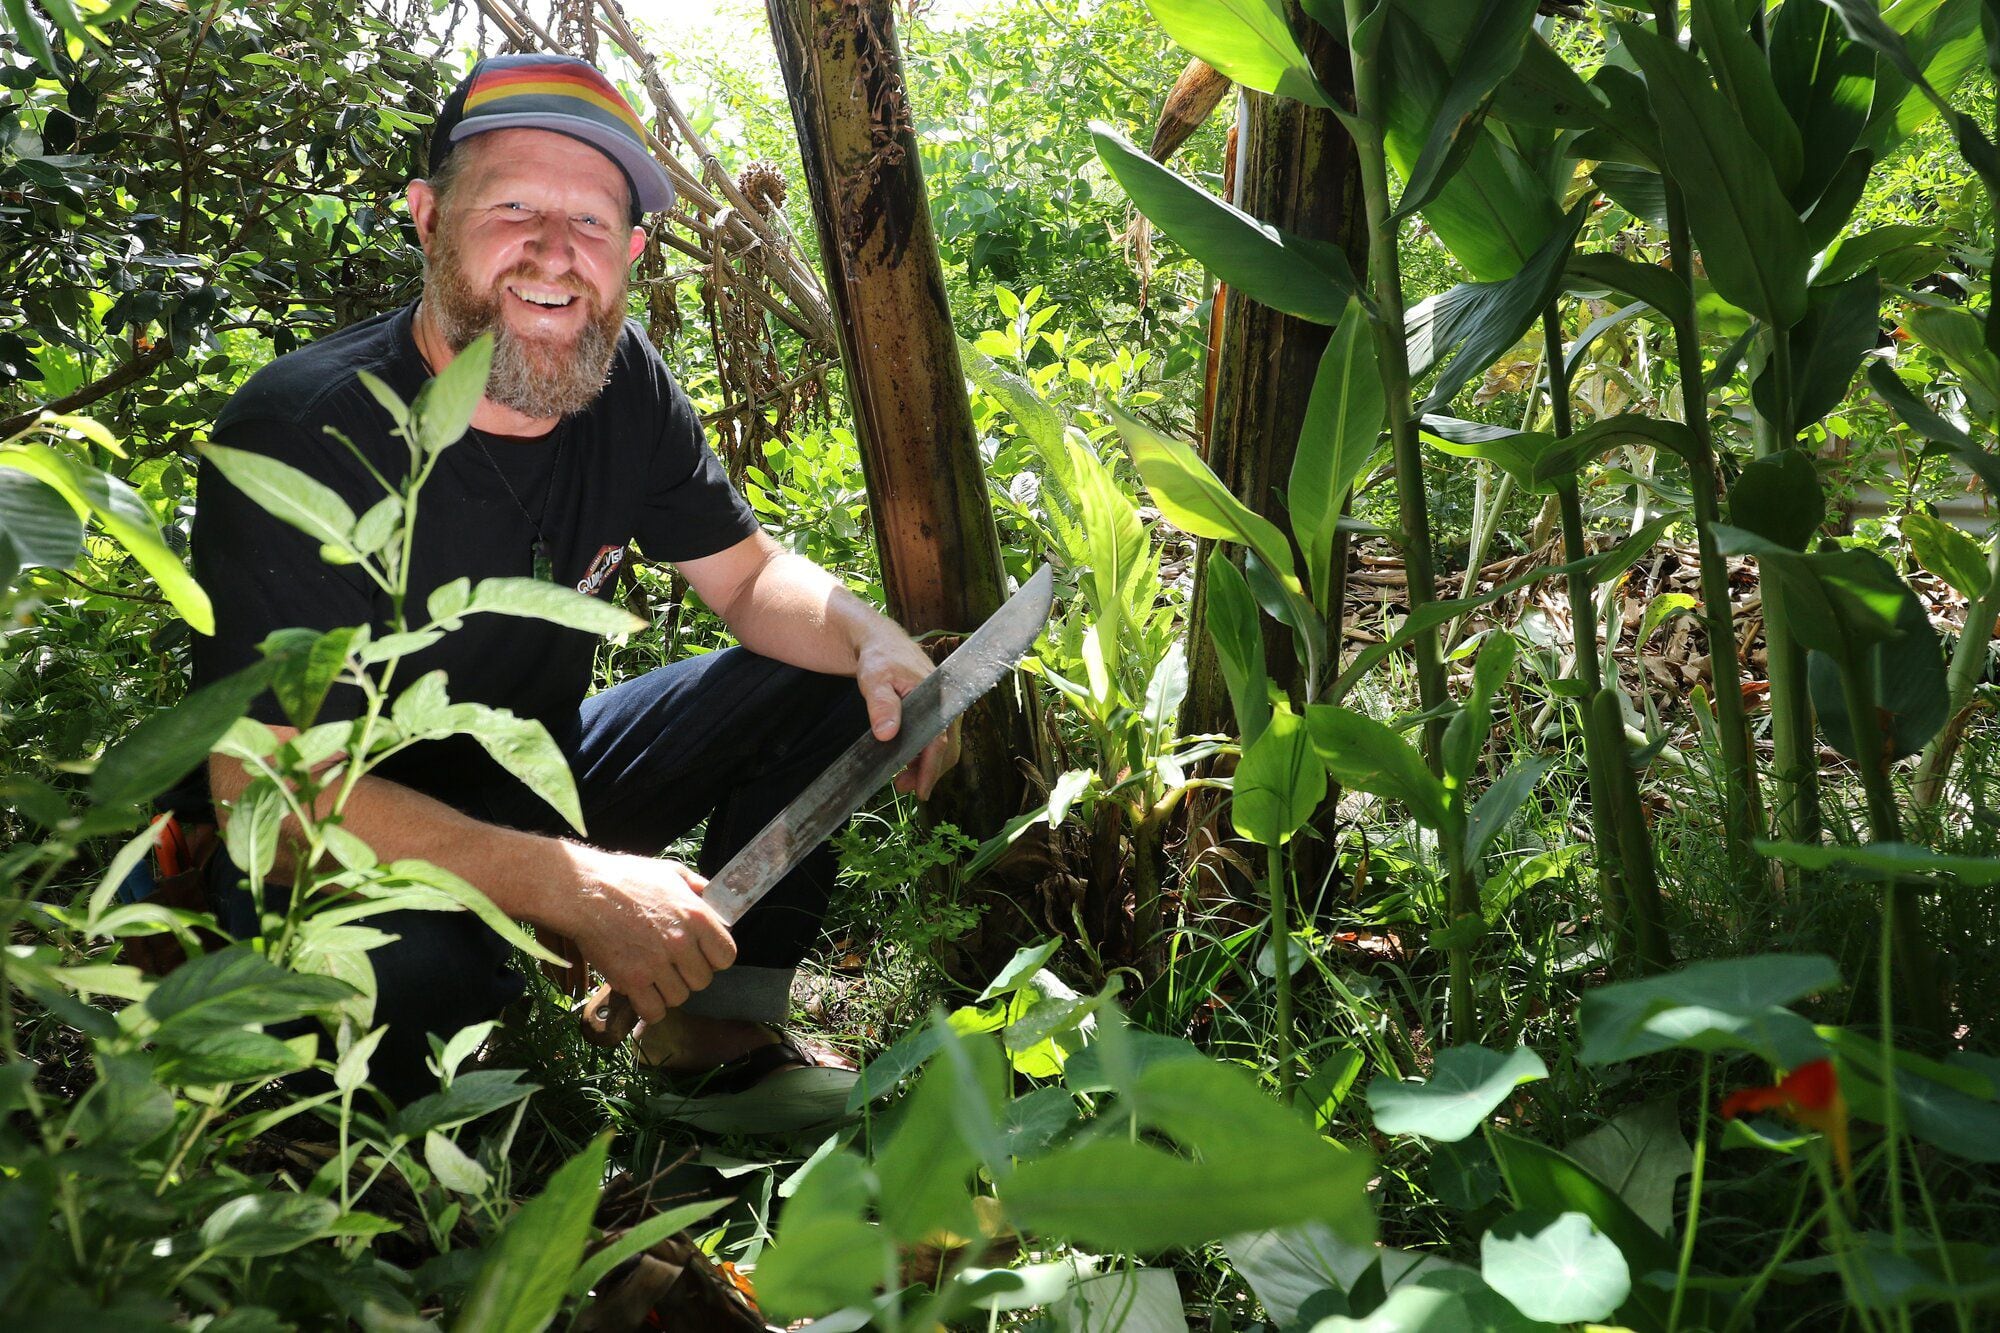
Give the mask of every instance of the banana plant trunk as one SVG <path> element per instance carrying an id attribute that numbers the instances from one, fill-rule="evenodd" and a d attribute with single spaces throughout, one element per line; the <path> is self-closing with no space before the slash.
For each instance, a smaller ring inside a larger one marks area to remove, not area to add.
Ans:
<path id="1" fill-rule="evenodd" d="M 852 406 L 889 610 L 914 635 L 965 636 L 1001 605 L 1008 591 L 930 217 L 894 25 L 892 0 L 766 0 L 793 114 L 821 246 L 826 285 L 835 309 L 847 396 Z M 1029 794 L 1020 760 L 1034 761 L 1041 749 L 1032 696 L 1002 687 L 965 716 L 961 762 L 931 800 L 930 813 L 976 837 L 989 836 L 1025 807 Z"/>
<path id="2" fill-rule="evenodd" d="M 1272 310 L 1232 290 L 1223 306 L 1206 461 L 1233 494 L 1284 529 L 1290 526 L 1280 503 L 1293 462 L 1319 363 L 1332 329 Z M 1291 98 L 1245 91 L 1239 116 L 1232 203 L 1262 221 L 1294 233 L 1342 246 L 1358 272 L 1365 264 L 1367 237 L 1359 164 L 1353 140 L 1334 114 Z M 1183 711 L 1183 729 L 1191 734 L 1234 730 L 1229 699 L 1213 644 L 1205 634 L 1190 635 L 1190 687 Z M 1336 35 L 1306 21 L 1293 0 L 1288 14 L 1324 84 L 1340 96 L 1350 88 L 1351 73 Z M 1303 683 L 1288 629 L 1267 617 L 1265 659 L 1274 680 L 1296 696 Z M 1200 543 L 1190 624 L 1205 624 L 1207 561 L 1222 556 L 1213 542 Z M 1342 590 L 1335 588 L 1328 602 L 1337 615 Z"/>

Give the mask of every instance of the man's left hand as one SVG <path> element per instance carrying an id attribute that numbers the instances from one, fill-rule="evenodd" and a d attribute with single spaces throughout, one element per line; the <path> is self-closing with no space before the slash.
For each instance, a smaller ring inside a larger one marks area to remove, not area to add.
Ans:
<path id="1" fill-rule="evenodd" d="M 872 733 L 879 740 L 892 740 L 900 728 L 902 715 L 901 701 L 935 668 L 920 647 L 900 631 L 875 634 L 858 650 L 857 685 L 866 700 Z M 941 735 L 933 740 L 895 780 L 895 789 L 927 800 L 938 780 L 956 763 L 959 756 L 959 722 L 955 719 Z"/>

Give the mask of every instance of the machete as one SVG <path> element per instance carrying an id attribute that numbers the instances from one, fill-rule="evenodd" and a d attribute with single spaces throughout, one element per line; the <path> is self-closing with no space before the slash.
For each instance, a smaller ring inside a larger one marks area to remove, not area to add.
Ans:
<path id="1" fill-rule="evenodd" d="M 887 742 L 865 732 L 714 876 L 701 896 L 731 928 L 786 874 L 841 826 L 866 800 L 903 769 L 960 714 L 1002 680 L 1033 643 L 1050 616 L 1053 595 L 1051 568 L 1045 564 L 996 612 L 903 699 L 899 732 Z M 577 1011 L 585 1037 L 597 1045 L 615 1046 L 636 1027 L 637 1015 L 629 1000 L 606 983 L 585 1000 Z"/>

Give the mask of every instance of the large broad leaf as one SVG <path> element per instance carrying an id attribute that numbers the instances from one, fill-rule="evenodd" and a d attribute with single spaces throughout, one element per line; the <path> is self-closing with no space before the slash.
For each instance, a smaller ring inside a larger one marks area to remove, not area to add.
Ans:
<path id="1" fill-rule="evenodd" d="M 1842 548 L 1803 555 L 1741 528 L 1719 524 L 1714 529 L 1719 548 L 1725 554 L 1757 555 L 1763 575 L 1782 583 L 1792 636 L 1806 647 L 1838 657 L 1899 636 L 1897 624 L 1907 590 L 1893 570 L 1874 552 Z"/>
<path id="2" fill-rule="evenodd" d="M 464 1333 L 538 1333 L 555 1320 L 572 1277 L 581 1262 L 603 1183 L 611 1132 L 606 1130 L 554 1173 L 542 1193 L 521 1207 L 489 1246 L 453 1328 Z"/>
<path id="3" fill-rule="evenodd" d="M 1855 146 L 1867 124 L 1875 90 L 1875 55 L 1848 36 L 1840 19 L 1826 5 L 1809 3 L 1781 5 L 1770 29 L 1769 56 L 1772 75 L 1779 96 L 1798 130 L 1803 151 L 1803 168 L 1789 195 L 1800 212 L 1818 200 Z"/>
<path id="4" fill-rule="evenodd" d="M 1949 98 L 1964 79 L 1979 67 L 1984 45 L 1981 39 L 1978 0 L 1945 0 L 1941 3 L 1895 5 L 1885 14 L 1878 0 L 1823 0 L 1840 15 L 1850 38 L 1873 49 L 1879 57 L 1874 95 L 1863 141 L 1884 157 L 1930 119 L 1942 112 L 1961 138 L 1968 131 L 1980 140 L 1985 138 L 1974 121 L 1951 105 Z"/>
<path id="5" fill-rule="evenodd" d="M 1684 423 L 1634 414 L 1621 414 L 1597 421 L 1541 450 L 1534 464 L 1533 478 L 1535 490 L 1552 489 L 1556 484 L 1575 479 L 1585 465 L 1612 449 L 1628 445 L 1666 450 L 1689 464 L 1699 458 L 1700 444 L 1692 430 Z"/>
<path id="6" fill-rule="evenodd" d="M 1567 290 L 1577 293 L 1592 293 L 1605 290 L 1617 292 L 1644 302 L 1674 321 L 1693 319 L 1693 298 L 1687 283 L 1669 268 L 1624 258 L 1608 253 L 1572 254 L 1566 262 Z"/>
<path id="7" fill-rule="evenodd" d="M 1235 542 L 1250 548 L 1292 595 L 1301 595 L 1290 544 L 1276 525 L 1238 500 L 1188 445 L 1157 432 L 1136 419 L 1112 407 L 1111 414 L 1156 505 L 1174 526 L 1195 536 Z"/>
<path id="8" fill-rule="evenodd" d="M 1770 955 L 1697 963 L 1665 975 L 1602 987 L 1585 993 L 1580 1010 L 1581 1059 L 1592 1064 L 1612 1063 L 1675 1048 L 1702 1050 L 1749 1049 L 1766 1053 L 1773 1063 L 1788 1068 L 1812 1058 L 1817 1042 L 1807 1024 L 1782 1006 L 1838 986 L 1839 974 L 1833 960 L 1822 955 Z"/>
<path id="9" fill-rule="evenodd" d="M 272 670 L 268 663 L 259 663 L 194 691 L 172 707 L 147 718 L 102 757 L 91 778 L 91 798 L 101 806 L 141 805 L 173 786 L 199 765 L 263 690 Z"/>
<path id="10" fill-rule="evenodd" d="M 1780 185 L 1788 190 L 1798 182 L 1804 159 L 1799 130 L 1787 113 L 1775 83 L 1765 53 L 1751 37 L 1736 0 L 1693 0 L 1691 13 L 1694 43 L 1706 56 L 1717 83 L 1745 124 L 1757 127 L 1759 144 L 1769 159 Z"/>
<path id="11" fill-rule="evenodd" d="M 25 473 L 10 470 L 0 471 L 0 538 L 5 540 L 11 554 L 11 565 L 0 569 L 0 581 L 9 580 L 18 569 L 32 567 L 67 569 L 82 552 L 83 527 L 81 518 L 56 489 Z"/>
<path id="12" fill-rule="evenodd" d="M 1447 724 L 1440 748 L 1442 770 L 1449 801 L 1463 810 L 1467 789 L 1489 740 L 1493 724 L 1493 699 L 1511 675 L 1518 653 L 1518 641 L 1503 631 L 1494 631 L 1482 644 L 1474 665 L 1471 686 L 1463 702 Z"/>
<path id="13" fill-rule="evenodd" d="M 56 490 L 69 504 L 78 517 L 95 517 L 104 530 L 140 563 L 178 613 L 200 634 L 214 633 L 214 616 L 211 603 L 178 556 L 163 540 L 144 501 L 126 483 L 44 444 L 30 444 L 0 449 L 0 466 L 26 472 Z"/>
<path id="14" fill-rule="evenodd" d="M 1885 751 L 1868 759 L 1879 766 L 1918 754 L 1945 724 L 1950 708 L 1946 666 L 1939 639 L 1920 598 L 1903 584 L 1903 600 L 1895 622 L 1899 635 L 1868 648 L 1873 701 Z M 1838 663 L 1823 651 L 1809 654 L 1808 679 L 1814 709 L 1826 742 L 1850 760 L 1859 761 Z"/>
<path id="15" fill-rule="evenodd" d="M 1237 293 L 1282 312 L 1330 326 L 1338 323 L 1357 287 L 1345 254 L 1337 246 L 1288 233 L 1261 222 L 1160 165 L 1109 125 L 1094 121 L 1091 129 L 1101 161 L 1142 213 Z"/>
<path id="16" fill-rule="evenodd" d="M 1474 1275 L 1455 1272 L 1430 1273 L 1392 1291 L 1365 1316 L 1332 1315 L 1311 1325 L 1311 1333 L 1551 1333 L 1552 1326 L 1529 1318 Z"/>
<path id="17" fill-rule="evenodd" d="M 1285 496 L 1292 526 L 1305 562 L 1307 586 L 1317 608 L 1325 614 L 1331 594 L 1330 568 L 1339 518 L 1348 495 L 1373 455 L 1386 418 L 1386 403 L 1369 322 L 1359 301 L 1351 299 L 1322 356 L 1304 419 Z"/>
<path id="18" fill-rule="evenodd" d="M 1466 828 L 1465 849 L 1468 859 L 1474 861 L 1483 855 L 1494 839 L 1520 809 L 1552 765 L 1549 761 L 1531 758 L 1517 761 L 1491 785 L 1472 807 Z"/>
<path id="19" fill-rule="evenodd" d="M 1806 317 L 1790 331 L 1793 378 L 1789 422 L 1795 433 L 1815 423 L 1839 406 L 1865 354 L 1875 346 L 1880 328 L 1880 283 L 1872 270 L 1835 285 L 1814 285 L 1810 291 Z M 1775 421 L 1778 407 L 1774 378 L 1768 366 L 1753 384 L 1753 398 L 1760 413 Z"/>
<path id="20" fill-rule="evenodd" d="M 1825 520 L 1826 512 L 1823 492 L 1811 456 L 1801 449 L 1783 449 L 1747 464 L 1727 494 L 1729 522 L 1791 550 L 1804 552 Z"/>
<path id="21" fill-rule="evenodd" d="M 1614 1191 L 1653 1231 L 1666 1238 L 1672 1231 L 1677 1181 L 1692 1170 L 1693 1152 L 1682 1130 L 1672 1097 L 1665 1097 L 1633 1107 L 1566 1146 L 1565 1154 Z"/>
<path id="22" fill-rule="evenodd" d="M 1481 1239 L 1481 1276 L 1526 1316 L 1555 1324 L 1607 1320 L 1628 1299 L 1633 1278 L 1623 1253 L 1584 1213 L 1521 1212 L 1497 1222 Z"/>
<path id="23" fill-rule="evenodd" d="M 1022 435 L 1044 452 L 1060 450 L 1064 447 L 1065 424 L 1061 413 L 1044 398 L 1031 382 L 1007 369 L 965 340 L 959 339 L 959 349 L 962 363 L 968 377 L 983 390 L 997 399 L 1013 418 Z"/>
<path id="24" fill-rule="evenodd" d="M 935 1060 L 919 1081 L 887 1146 L 879 1154 L 874 1167 L 880 1186 L 880 1220 L 887 1233 L 905 1245 L 915 1245 L 942 1231 L 966 1235 L 978 1234 L 969 1179 L 981 1160 L 974 1144 L 959 1126 L 967 1112 L 994 1125 L 1004 1098 L 1005 1069 L 992 1040 L 980 1038 L 958 1043 L 975 1077 L 961 1084 L 959 1070 L 950 1060 Z"/>
<path id="25" fill-rule="evenodd" d="M 1536 0 L 1484 0 L 1466 34 L 1460 55 L 1432 117 L 1430 132 L 1406 176 L 1405 190 L 1393 213 L 1398 218 L 1414 213 L 1438 194 L 1470 146 L 1469 133 L 1478 125 L 1494 92 L 1521 61 L 1536 10 Z"/>
<path id="26" fill-rule="evenodd" d="M 1256 844 L 1271 847 L 1283 846 L 1310 817 L 1326 793 L 1326 767 L 1315 753 L 1303 719 L 1283 708 L 1273 713 L 1259 738 L 1245 749 L 1235 775 L 1231 817 L 1238 834 Z"/>
<path id="27" fill-rule="evenodd" d="M 1916 558 L 1925 569 L 1943 579 L 1968 599 L 1975 599 L 1984 594 L 1991 581 L 1987 551 L 1969 535 L 1954 525 L 1922 511 L 1916 511 L 1905 516 L 1901 524 L 1902 534 Z"/>
<path id="28" fill-rule="evenodd" d="M 1415 749 L 1390 728 L 1372 718 L 1337 705 L 1318 704 L 1307 707 L 1306 721 L 1313 745 L 1331 778 L 1344 787 L 1403 803 L 1422 826 L 1441 829 L 1445 821 L 1445 789 Z"/>
<path id="29" fill-rule="evenodd" d="M 1566 261 L 1591 204 L 1588 199 L 1580 202 L 1528 262 L 1505 281 L 1461 284 L 1410 309 L 1405 324 L 1412 374 L 1417 377 L 1438 366 L 1455 347 L 1458 352 L 1440 372 L 1420 412 L 1441 411 L 1466 383 L 1482 373 L 1524 337 L 1563 288 Z"/>
<path id="30" fill-rule="evenodd" d="M 1216 553 L 1205 564 L 1206 593 L 1205 622 L 1223 674 L 1244 746 L 1255 744 L 1272 713 L 1262 634 L 1256 602 L 1241 571 L 1224 554 Z"/>
<path id="31" fill-rule="evenodd" d="M 245 1259 L 280 1255 L 328 1235 L 341 1212 L 339 1206 L 331 1200 L 293 1193 L 271 1192 L 240 1196 L 225 1203 L 203 1221 L 200 1231 L 202 1251 L 219 1258 Z"/>
<path id="32" fill-rule="evenodd" d="M 596 635 L 619 638 L 643 630 L 647 622 L 618 606 L 570 588 L 534 578 L 498 577 L 485 579 L 471 587 L 468 602 L 455 614 L 491 613 L 539 620 Z"/>
<path id="33" fill-rule="evenodd" d="M 1310 62 L 1285 17 L 1285 6 L 1275 0 L 1147 0 L 1147 5 L 1164 30 L 1177 44 L 1233 81 L 1261 92 L 1273 93 L 1330 110 L 1340 109 L 1315 76 Z"/>
<path id="34" fill-rule="evenodd" d="M 259 650 L 272 667 L 271 689 L 292 725 L 302 731 L 313 727 L 328 690 L 346 664 L 348 649 L 364 631 L 356 627 L 344 627 L 321 634 L 308 629 L 295 628 L 276 631 L 259 644 Z"/>
<path id="35" fill-rule="evenodd" d="M 1158 585 L 1150 571 L 1151 547 L 1131 496 L 1115 482 L 1110 471 L 1085 444 L 1067 440 L 1075 482 L 1077 505 L 1089 556 L 1090 574 L 1087 589 L 1103 682 L 1109 695 L 1124 656 L 1121 646 L 1129 590 L 1143 584 Z"/>
<path id="36" fill-rule="evenodd" d="M 1961 385 L 1976 416 L 1989 419 L 2000 410 L 2000 358 L 1985 345 L 1981 320 L 1963 309 L 1913 304 L 1906 313 L 1904 323 L 1906 330 L 1950 365 L 1961 378 Z"/>
<path id="37" fill-rule="evenodd" d="M 1619 1250 L 1631 1271 L 1642 1275 L 1675 1268 L 1678 1259 L 1673 1247 L 1638 1218 L 1610 1189 L 1578 1164 L 1552 1148 L 1498 1130 L 1491 1135 L 1493 1151 L 1519 1210 L 1549 1214 L 1581 1213 Z M 1635 1284 L 1612 1322 L 1634 1328 L 1666 1328 L 1669 1303 L 1667 1294 L 1643 1281 Z M 1703 1327 L 1698 1298 L 1691 1302 L 1698 1310 L 1687 1326 Z"/>
<path id="38" fill-rule="evenodd" d="M 1458 1142 L 1471 1134 L 1522 1084 L 1546 1078 L 1548 1071 L 1540 1057 L 1524 1045 L 1505 1055 L 1479 1047 L 1453 1047 L 1438 1053 L 1430 1078 L 1420 1083 L 1376 1079 L 1365 1093 L 1377 1128 L 1385 1134 L 1415 1134 L 1442 1142 Z"/>
<path id="39" fill-rule="evenodd" d="M 1708 81 L 1706 70 L 1694 56 L 1645 29 L 1622 23 L 1617 26 L 1623 41 L 1642 67 L 1656 120 L 1676 130 L 1662 136 L 1661 149 L 1668 171 L 1681 188 L 1693 232 L 1709 277 L 1722 296 L 1779 328 L 1788 328 L 1804 316 L 1809 252 L 1798 212 L 1782 191 L 1769 160 L 1734 108 Z"/>
<path id="40" fill-rule="evenodd" d="M 1007 1215 L 1022 1228 L 1104 1251 L 1148 1252 L 1202 1244 L 1236 1233 L 1317 1221 L 1356 1244 L 1372 1243 L 1376 1226 L 1365 1188 L 1374 1168 L 1370 1156 L 1329 1143 L 1293 1113 L 1272 1100 L 1242 1070 L 1209 1061 L 1176 1059 L 1147 1067 L 1132 1090 L 1132 1110 L 1140 1124 L 1179 1144 L 1192 1158 L 1117 1134 L 1091 1140 L 1018 1166 L 1001 1189 Z"/>
<path id="41" fill-rule="evenodd" d="M 1175 1271 L 1162 1267 L 1134 1267 L 1090 1276 L 1074 1282 L 1060 1298 L 1052 1302 L 1041 1325 L 1051 1333 L 1184 1333 L 1189 1324 Z"/>
<path id="42" fill-rule="evenodd" d="M 1477 281 L 1498 281 L 1519 271 L 1561 223 L 1560 190 L 1546 172 L 1531 164 L 1510 139 L 1489 125 L 1476 123 L 1458 133 L 1451 176 L 1423 209 L 1424 216 L 1451 253 Z M 1386 148 L 1393 167 L 1408 180 L 1429 138 L 1450 81 L 1449 64 L 1412 10 L 1400 5 L 1378 9 L 1386 29 L 1378 58 L 1387 62 Z"/>

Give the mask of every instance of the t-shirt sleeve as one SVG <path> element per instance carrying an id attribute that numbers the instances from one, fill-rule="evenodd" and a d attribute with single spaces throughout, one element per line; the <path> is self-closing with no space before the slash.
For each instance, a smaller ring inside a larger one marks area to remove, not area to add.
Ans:
<path id="1" fill-rule="evenodd" d="M 194 685 L 204 685 L 261 660 L 258 644 L 274 631 L 298 626 L 320 631 L 371 623 L 377 618 L 373 584 L 357 567 L 328 565 L 317 540 L 272 516 L 224 476 L 211 459 L 203 459 L 198 471 L 196 512 L 191 539 L 192 569 L 216 608 L 216 633 L 194 640 Z M 358 514 L 365 507 L 366 493 L 357 482 L 366 475 L 344 445 L 326 435 L 320 425 L 252 415 L 218 425 L 214 440 L 223 446 L 276 458 L 333 487 Z M 345 720 L 360 714 L 363 696 L 353 686 L 334 686 L 316 720 Z M 252 704 L 248 715 L 262 722 L 289 725 L 275 698 L 267 691 Z M 380 485 L 367 478 L 367 486 L 379 494 Z"/>
<path id="2" fill-rule="evenodd" d="M 686 394 L 659 368 L 664 398 L 664 421 L 648 470 L 648 490 L 635 533 L 640 547 L 650 559 L 678 562 L 715 554 L 753 534 L 760 528 L 753 510 L 729 479 L 723 465 L 706 442 L 702 424 Z"/>

